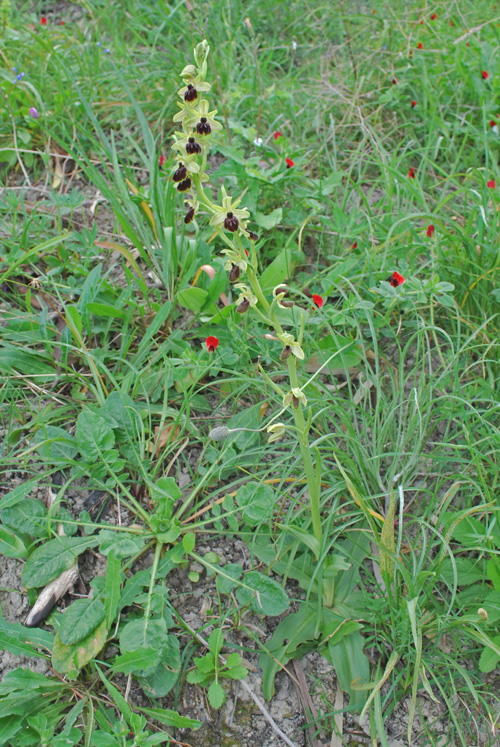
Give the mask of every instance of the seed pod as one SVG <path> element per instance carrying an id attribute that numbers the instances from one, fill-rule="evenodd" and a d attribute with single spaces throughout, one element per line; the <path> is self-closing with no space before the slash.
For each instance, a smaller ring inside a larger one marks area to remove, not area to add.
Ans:
<path id="1" fill-rule="evenodd" d="M 241 272 L 239 266 L 233 263 L 229 274 L 229 283 L 233 283 L 239 280 Z"/>
<path id="2" fill-rule="evenodd" d="M 282 352 L 280 356 L 280 360 L 283 361 L 289 358 L 291 354 L 291 347 L 288 345 L 286 345 Z"/>
<path id="3" fill-rule="evenodd" d="M 251 231 L 248 231 L 248 236 L 250 240 L 255 242 L 258 241 L 259 238 L 257 234 Z"/>
<path id="4" fill-rule="evenodd" d="M 193 207 L 191 207 L 188 211 L 184 219 L 184 222 L 186 225 L 191 223 L 194 219 L 195 211 Z"/>
<path id="5" fill-rule="evenodd" d="M 196 88 L 192 85 L 194 84 L 188 84 L 187 86 L 187 90 L 184 94 L 184 100 L 187 102 L 191 102 L 196 100 L 198 96 L 198 95 Z"/>
<path id="6" fill-rule="evenodd" d="M 209 135 L 211 132 L 211 127 L 209 123 L 208 124 L 207 119 L 206 117 L 202 117 L 198 123 L 197 122 L 196 129 L 197 133 L 201 135 Z"/>
<path id="7" fill-rule="evenodd" d="M 186 146 L 186 153 L 190 155 L 194 154 L 198 154 L 201 153 L 201 146 L 196 142 L 194 137 L 189 137 Z"/>
<path id="8" fill-rule="evenodd" d="M 239 226 L 239 222 L 238 217 L 234 216 L 232 212 L 228 212 L 226 217 L 224 221 L 224 225 L 225 229 L 231 232 L 237 231 Z"/>
<path id="9" fill-rule="evenodd" d="M 247 312 L 249 308 L 250 304 L 249 300 L 245 298 L 241 301 L 241 303 L 236 307 L 236 312 L 242 314 Z"/>
<path id="10" fill-rule="evenodd" d="M 209 433 L 209 438 L 216 441 L 220 441 L 225 439 L 229 434 L 230 436 L 231 430 L 226 426 L 219 426 L 212 429 Z"/>
<path id="11" fill-rule="evenodd" d="M 182 181 L 186 179 L 187 175 L 187 171 L 186 167 L 183 163 L 179 163 L 179 165 L 172 177 L 173 181 L 177 183 Z"/>
<path id="12" fill-rule="evenodd" d="M 191 188 L 191 178 L 187 178 L 181 182 L 177 185 L 177 190 L 180 192 L 184 192 Z"/>

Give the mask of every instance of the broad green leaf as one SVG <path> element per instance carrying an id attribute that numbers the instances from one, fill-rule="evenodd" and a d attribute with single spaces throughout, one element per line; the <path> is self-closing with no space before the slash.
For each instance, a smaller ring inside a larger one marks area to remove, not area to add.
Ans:
<path id="1" fill-rule="evenodd" d="M 182 541 L 183 547 L 186 554 L 192 552 L 195 546 L 195 532 L 189 532 L 183 535 Z"/>
<path id="2" fill-rule="evenodd" d="M 167 726 L 171 726 L 177 728 L 184 728 L 199 729 L 203 723 L 199 721 L 179 715 L 176 711 L 160 708 L 145 708 L 143 707 L 139 709 L 141 712 Z"/>
<path id="3" fill-rule="evenodd" d="M 227 565 L 216 574 L 216 584 L 218 592 L 229 595 L 233 589 L 237 586 L 237 581 L 241 576 L 243 572 L 243 569 L 241 565 L 237 563 L 233 563 Z"/>
<path id="4" fill-rule="evenodd" d="M 208 296 L 208 292 L 200 288 L 194 287 L 190 287 L 177 292 L 177 298 L 179 305 L 195 313 L 199 313 L 206 303 Z"/>
<path id="5" fill-rule="evenodd" d="M 118 441 L 131 440 L 135 438 L 135 433 L 139 431 L 139 423 L 140 417 L 135 404 L 131 398 L 125 393 L 120 391 L 113 391 L 107 398 L 102 409 L 103 416 L 115 421 L 118 427 L 112 426 Z"/>
<path id="6" fill-rule="evenodd" d="M 75 561 L 76 557 L 86 550 L 97 545 L 99 540 L 95 537 L 58 537 L 40 546 L 30 555 L 23 569 L 22 578 L 23 585 L 28 589 L 44 586 L 57 577 L 61 572 L 70 568 Z"/>
<path id="7" fill-rule="evenodd" d="M 318 634 L 317 608 L 313 605 L 302 603 L 296 613 L 290 614 L 281 621 L 266 646 L 269 653 L 263 652 L 259 657 L 259 664 L 262 669 L 262 688 L 265 698 L 269 701 L 274 693 L 274 679 L 277 672 L 281 670 L 296 653 L 298 648 L 303 644 L 315 640 Z"/>
<path id="8" fill-rule="evenodd" d="M 460 586 L 465 586 L 476 583 L 485 579 L 485 573 L 484 564 L 480 560 L 476 563 L 466 558 L 456 557 L 453 565 L 449 557 L 443 560 L 440 569 L 440 576 L 451 588 L 455 582 L 455 568 L 456 570 L 456 583 Z"/>
<path id="9" fill-rule="evenodd" d="M 37 383 L 51 381 L 55 376 L 54 361 L 26 348 L 22 350 L 5 342 L 0 347 L 0 373 L 10 374 L 17 371 L 27 376 L 37 376 Z"/>
<path id="10" fill-rule="evenodd" d="M 10 508 L 3 509 L 1 512 L 1 519 L 3 524 L 10 529 L 21 534 L 27 535 L 31 537 L 40 538 L 48 536 L 47 519 L 47 508 L 40 500 L 31 498 L 23 500 Z"/>
<path id="11" fill-rule="evenodd" d="M 276 494 L 272 487 L 256 481 L 250 481 L 238 489 L 236 496 L 236 502 L 242 509 L 242 517 L 244 521 L 251 525 L 261 522 L 269 517 L 276 502 Z"/>
<path id="12" fill-rule="evenodd" d="M 261 275 L 260 282 L 263 291 L 270 290 L 276 286 L 286 281 L 293 276 L 298 257 L 298 253 L 293 252 L 288 249 L 283 249 Z"/>
<path id="13" fill-rule="evenodd" d="M 0 527 L 0 555 L 12 558 L 25 558 L 28 553 L 27 548 L 19 537 Z"/>
<path id="14" fill-rule="evenodd" d="M 125 674 L 135 673 L 139 670 L 147 670 L 157 665 L 158 661 L 158 650 L 155 648 L 141 646 L 134 650 L 126 652 L 116 658 L 113 664 L 113 671 Z"/>
<path id="15" fill-rule="evenodd" d="M 106 304 L 95 302 L 89 302 L 86 306 L 87 311 L 88 311 L 99 316 L 111 318 L 117 318 L 122 319 L 126 316 L 126 312 L 123 310 Z"/>
<path id="16" fill-rule="evenodd" d="M 115 442 L 115 437 L 112 428 L 105 419 L 96 413 L 88 411 L 80 413 L 77 419 L 76 426 L 76 441 L 81 454 L 84 459 L 90 462 L 94 462 L 98 460 L 103 452 L 113 447 Z"/>
<path id="17" fill-rule="evenodd" d="M 74 438 L 66 431 L 62 428 L 50 425 L 47 425 L 37 431 L 32 441 L 32 445 L 37 446 L 37 450 L 41 458 L 48 462 L 53 466 L 66 466 L 75 459 L 78 451 Z"/>
<path id="18" fill-rule="evenodd" d="M 167 641 L 167 645 L 163 647 L 159 655 L 161 658 L 161 662 L 152 673 L 143 677 L 139 676 L 139 681 L 147 694 L 155 698 L 165 697 L 174 686 L 178 679 L 181 667 L 180 654 L 180 647 L 178 639 L 174 635 L 169 635 Z"/>
<path id="19" fill-rule="evenodd" d="M 492 649 L 487 647 L 482 650 L 479 662 L 479 668 L 481 672 L 485 674 L 490 672 L 494 670 L 500 661 L 500 656 Z M 500 646 L 500 636 L 493 636 L 492 641 L 496 646 Z"/>
<path id="20" fill-rule="evenodd" d="M 77 643 L 67 646 L 62 642 L 58 632 L 55 635 L 52 652 L 52 665 L 56 672 L 63 674 L 76 673 L 99 653 L 105 645 L 108 633 L 104 619 L 100 625 L 85 638 Z"/>
<path id="21" fill-rule="evenodd" d="M 100 547 L 100 552 L 107 556 L 112 551 L 117 558 L 123 558 L 132 556 L 139 552 L 144 545 L 144 539 L 127 532 L 109 530 L 105 529 L 100 531 L 97 536 L 98 543 Z"/>
<path id="22" fill-rule="evenodd" d="M 213 681 L 207 691 L 209 701 L 212 708 L 217 709 L 221 707 L 225 701 L 226 698 L 224 689 L 222 687 L 217 681 Z"/>
<path id="23" fill-rule="evenodd" d="M 325 179 L 321 180 L 320 189 L 322 196 L 328 196 L 334 191 L 335 187 L 339 186 L 341 183 L 344 175 L 343 172 L 338 171 L 334 171 Z"/>
<path id="24" fill-rule="evenodd" d="M 107 558 L 106 577 L 104 597 L 105 599 L 105 605 L 106 623 L 110 630 L 116 616 L 121 594 L 121 566 L 120 559 L 116 557 L 112 549 L 108 554 Z"/>
<path id="25" fill-rule="evenodd" d="M 282 586 L 276 581 L 256 571 L 250 571 L 244 576 L 243 585 L 238 588 L 236 592 L 236 596 L 240 604 L 244 605 L 249 604 L 251 609 L 256 613 L 263 614 L 270 616 L 276 616 L 281 614 L 288 609 L 289 603 L 288 597 Z"/>
<path id="26" fill-rule="evenodd" d="M 40 656 L 39 649 L 51 651 L 54 635 L 48 631 L 42 629 L 32 628 L 34 629 L 27 628 L 20 623 L 10 623 L 0 618 L 0 649 L 4 649 L 15 655 L 23 655 L 31 657 L 36 656 Z"/>
<path id="27" fill-rule="evenodd" d="M 241 665 L 237 665 L 229 669 L 224 671 L 224 677 L 240 680 L 245 678 L 248 674 L 248 670 L 245 666 Z"/>
<path id="28" fill-rule="evenodd" d="M 275 209 L 270 213 L 266 215 L 257 211 L 255 212 L 254 217 L 254 222 L 259 226 L 266 230 L 270 230 L 280 223 L 282 220 L 282 216 L 283 212 L 281 207 Z"/>
<path id="29" fill-rule="evenodd" d="M 39 482 L 38 476 L 36 479 L 32 479 L 17 486 L 11 491 L 5 494 L 0 501 L 0 510 L 12 507 L 26 498 L 27 495 L 36 487 Z"/>
<path id="30" fill-rule="evenodd" d="M 69 646 L 87 637 L 105 619 L 105 610 L 103 602 L 98 596 L 94 598 L 80 599 L 73 602 L 67 608 L 61 618 L 61 622 L 58 634 L 63 644 Z"/>
<path id="31" fill-rule="evenodd" d="M 329 644 L 325 653 L 333 665 L 341 687 L 344 691 L 348 693 L 350 706 L 356 709 L 362 708 L 368 696 L 367 692 L 353 687 L 354 683 L 358 686 L 369 682 L 369 661 L 363 650 L 364 639 L 358 629 L 342 637 L 341 641 L 334 645 Z"/>
<path id="32" fill-rule="evenodd" d="M 223 632 L 221 628 L 215 628 L 210 634 L 208 640 L 208 644 L 210 652 L 212 653 L 214 657 L 218 657 L 221 649 L 224 643 L 224 636 Z"/>

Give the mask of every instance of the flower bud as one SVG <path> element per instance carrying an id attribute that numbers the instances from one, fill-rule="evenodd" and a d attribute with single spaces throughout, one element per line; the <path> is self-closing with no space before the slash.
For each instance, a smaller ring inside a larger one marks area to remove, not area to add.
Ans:
<path id="1" fill-rule="evenodd" d="M 280 360 L 283 361 L 289 358 L 291 354 L 291 347 L 287 344 L 284 349 L 282 351 L 280 355 Z"/>
<path id="2" fill-rule="evenodd" d="M 248 238 L 252 241 L 256 242 L 259 238 L 257 234 L 251 231 L 248 231 Z"/>
<path id="3" fill-rule="evenodd" d="M 30 116 L 34 119 L 38 119 L 40 117 L 40 113 L 38 111 L 35 107 L 31 107 L 29 110 L 29 112 Z"/>
<path id="4" fill-rule="evenodd" d="M 191 178 L 187 178 L 181 182 L 177 185 L 177 190 L 180 192 L 184 192 L 191 188 Z"/>
<path id="5" fill-rule="evenodd" d="M 195 211 L 193 207 L 191 207 L 186 214 L 185 219 L 184 217 L 184 222 L 186 225 L 190 224 L 193 220 L 194 219 Z"/>
<path id="6" fill-rule="evenodd" d="M 186 146 L 186 153 L 190 155 L 194 154 L 198 154 L 201 153 L 201 146 L 196 142 L 194 137 L 189 137 Z"/>
<path id="7" fill-rule="evenodd" d="M 187 86 L 187 90 L 184 94 L 184 100 L 187 102 L 191 102 L 196 100 L 198 96 L 198 95 L 197 91 L 193 84 L 189 83 Z"/>
<path id="8" fill-rule="evenodd" d="M 226 426 L 219 426 L 212 429 L 209 433 L 209 438 L 216 441 L 220 441 L 226 439 L 230 433 L 230 429 Z"/>
<path id="9" fill-rule="evenodd" d="M 250 304 L 249 300 L 245 298 L 244 298 L 236 308 L 236 312 L 242 314 L 247 312 L 249 308 Z"/>
<path id="10" fill-rule="evenodd" d="M 232 212 L 228 212 L 224 221 L 224 225 L 225 229 L 231 232 L 236 232 L 239 226 L 239 222 L 238 217 L 234 216 Z"/>
<path id="11" fill-rule="evenodd" d="M 207 118 L 205 117 L 201 117 L 200 121 L 197 123 L 196 128 L 197 133 L 201 135 L 209 135 L 211 132 L 211 127 L 209 123 L 207 122 Z"/>
<path id="12" fill-rule="evenodd" d="M 229 282 L 232 283 L 237 282 L 239 279 L 241 274 L 239 266 L 233 263 L 229 274 Z"/>

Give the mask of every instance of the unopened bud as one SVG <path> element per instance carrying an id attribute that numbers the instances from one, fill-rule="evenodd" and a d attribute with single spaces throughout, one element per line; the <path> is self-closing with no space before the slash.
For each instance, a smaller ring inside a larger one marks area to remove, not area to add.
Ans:
<path id="1" fill-rule="evenodd" d="M 248 30 L 253 33 L 253 28 L 249 17 L 245 17 L 244 20 L 244 22 Z"/>
<path id="2" fill-rule="evenodd" d="M 488 619 L 488 612 L 483 608 L 479 608 L 477 612 L 477 613 L 483 620 L 487 621 Z"/>
<path id="3" fill-rule="evenodd" d="M 216 441 L 221 441 L 226 439 L 230 435 L 231 431 L 227 426 L 219 426 L 212 429 L 209 433 L 209 438 Z"/>

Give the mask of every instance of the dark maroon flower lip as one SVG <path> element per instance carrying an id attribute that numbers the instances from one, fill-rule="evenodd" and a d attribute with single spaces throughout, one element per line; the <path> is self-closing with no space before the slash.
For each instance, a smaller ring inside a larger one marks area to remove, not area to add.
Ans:
<path id="1" fill-rule="evenodd" d="M 290 345 L 286 345 L 282 351 L 280 355 L 280 360 L 283 361 L 288 359 L 292 353 Z"/>
<path id="2" fill-rule="evenodd" d="M 173 181 L 176 182 L 180 182 L 186 179 L 187 175 L 187 171 L 186 167 L 183 163 L 179 163 L 179 165 L 172 177 Z"/>
<path id="3" fill-rule="evenodd" d="M 236 282 L 239 280 L 241 273 L 239 266 L 233 263 L 229 274 L 229 282 L 232 283 Z"/>
<path id="4" fill-rule="evenodd" d="M 207 119 L 206 117 L 202 117 L 198 123 L 197 122 L 196 129 L 197 133 L 201 135 L 209 135 L 211 132 L 211 127 L 209 123 L 208 124 Z"/>
<path id="5" fill-rule="evenodd" d="M 190 178 L 187 178 L 181 182 L 177 185 L 177 190 L 180 192 L 184 192 L 190 189 L 192 184 Z"/>
<path id="6" fill-rule="evenodd" d="M 242 314 L 247 312 L 249 308 L 250 304 L 248 299 L 244 298 L 236 308 L 236 312 Z"/>
<path id="7" fill-rule="evenodd" d="M 184 100 L 187 102 L 191 102 L 196 100 L 198 96 L 197 90 L 196 89 L 193 84 L 189 84 L 188 83 L 186 92 L 184 94 Z"/>
<path id="8" fill-rule="evenodd" d="M 186 225 L 190 224 L 193 220 L 195 215 L 195 210 L 192 206 L 186 214 L 185 219 L 184 217 L 184 222 Z"/>
<path id="9" fill-rule="evenodd" d="M 233 233 L 237 231 L 239 226 L 239 220 L 232 212 L 228 212 L 224 221 L 224 225 L 225 229 Z"/>
<path id="10" fill-rule="evenodd" d="M 190 155 L 194 154 L 198 154 L 201 153 L 201 146 L 196 141 L 194 137 L 189 137 L 185 147 L 186 151 L 186 153 Z"/>

